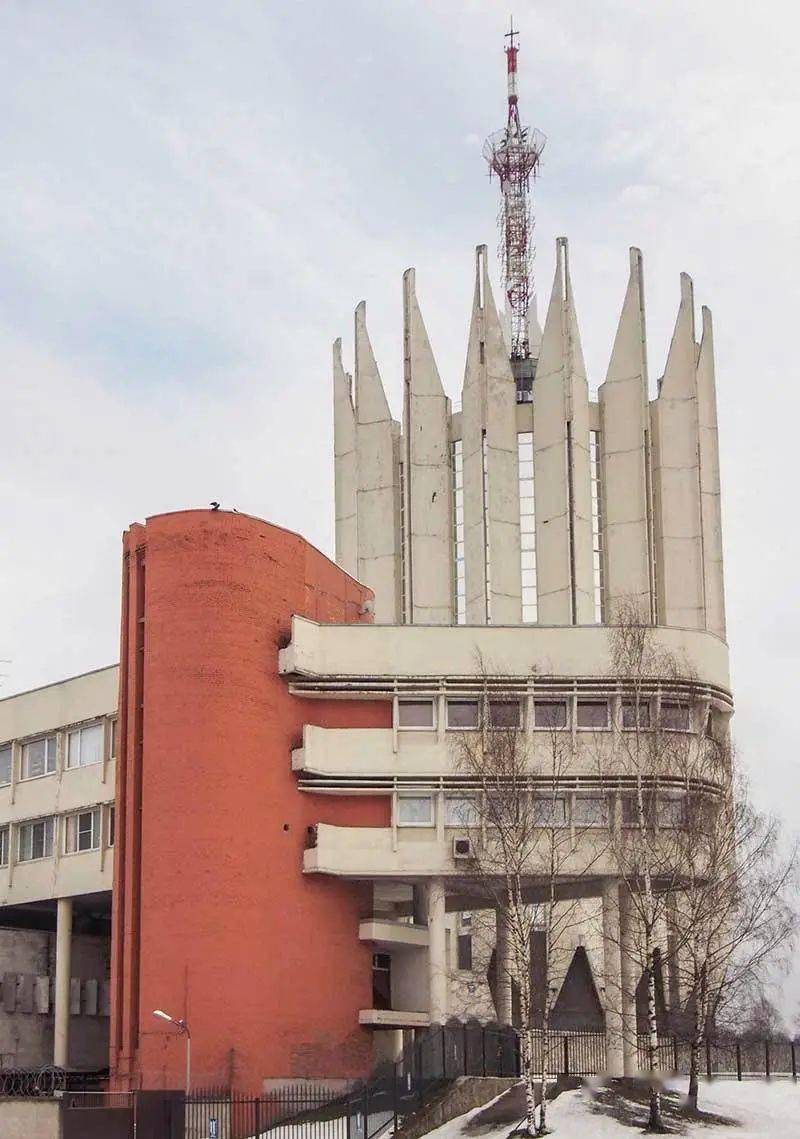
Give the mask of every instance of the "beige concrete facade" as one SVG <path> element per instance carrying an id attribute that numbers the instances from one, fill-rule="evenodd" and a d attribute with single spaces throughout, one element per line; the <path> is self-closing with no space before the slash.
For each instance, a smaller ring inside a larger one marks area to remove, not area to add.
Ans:
<path id="1" fill-rule="evenodd" d="M 99 1068 L 107 1064 L 110 950 L 107 934 L 84 932 L 102 927 L 110 914 L 113 862 L 113 812 L 116 770 L 115 753 L 118 669 L 114 666 L 0 700 L 0 940 L 4 995 L 0 1021 L 0 1052 L 5 1066 L 36 1067 L 53 1063 L 65 1067 Z"/>

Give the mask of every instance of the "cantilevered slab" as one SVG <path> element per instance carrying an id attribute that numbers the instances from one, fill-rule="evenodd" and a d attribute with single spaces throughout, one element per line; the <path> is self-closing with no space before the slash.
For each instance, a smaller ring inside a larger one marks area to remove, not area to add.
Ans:
<path id="1" fill-rule="evenodd" d="M 357 493 L 358 579 L 375 591 L 375 622 L 392 623 L 399 619 L 399 492 L 396 456 L 400 427 L 393 422 L 366 326 L 365 303 L 361 302 L 355 311 L 355 373 L 356 395 Z"/>
<path id="2" fill-rule="evenodd" d="M 337 563 L 351 575 L 356 576 L 358 571 L 358 549 L 356 508 L 357 490 L 356 423 L 352 395 L 352 377 L 345 372 L 342 363 L 342 352 L 341 339 L 336 339 L 333 348 L 334 461 L 335 485 L 335 538 Z"/>
<path id="3" fill-rule="evenodd" d="M 691 628 L 705 628 L 704 586 L 700 500 L 698 410 L 693 288 L 689 275 L 681 274 L 681 301 L 658 398 L 652 404 L 654 506 L 658 619 L 660 623 Z"/>
<path id="4" fill-rule="evenodd" d="M 404 415 L 404 468 L 406 472 L 406 612 L 411 623 L 449 624 L 452 619 L 453 601 L 452 546 L 453 538 L 451 470 L 449 435 L 449 402 L 444 391 L 416 295 L 414 269 L 408 269 L 403 277 L 405 398 Z"/>
<path id="5" fill-rule="evenodd" d="M 648 390 L 642 254 L 634 247 L 630 251 L 630 273 L 605 383 L 599 389 L 601 425 L 602 497 L 604 520 L 606 616 L 612 621 L 621 603 L 633 602 L 645 619 L 652 619 L 654 612 L 652 593 L 652 530 L 648 489 L 650 485 Z"/>

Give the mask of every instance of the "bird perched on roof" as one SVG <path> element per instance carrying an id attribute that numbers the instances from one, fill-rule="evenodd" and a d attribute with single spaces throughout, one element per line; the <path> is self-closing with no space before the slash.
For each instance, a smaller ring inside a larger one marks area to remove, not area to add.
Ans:
<path id="1" fill-rule="evenodd" d="M 212 511 L 218 511 L 220 508 L 220 503 L 213 500 L 210 504 Z"/>

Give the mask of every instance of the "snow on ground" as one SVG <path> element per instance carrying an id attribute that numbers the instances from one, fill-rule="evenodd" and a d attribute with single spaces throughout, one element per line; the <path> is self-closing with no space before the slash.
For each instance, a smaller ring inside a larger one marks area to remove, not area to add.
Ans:
<path id="1" fill-rule="evenodd" d="M 789 1080 L 765 1080 L 737 1081 L 718 1080 L 700 1083 L 699 1110 L 736 1121 L 730 1124 L 712 1124 L 707 1121 L 672 1124 L 673 1132 L 692 1139 L 800 1139 L 800 1086 Z M 588 1087 L 560 1094 L 548 1107 L 548 1125 L 557 1139 L 628 1139 L 642 1133 L 642 1125 L 627 1124 L 599 1110 Z M 467 1125 L 476 1112 L 470 1112 L 430 1132 L 428 1139 L 506 1139 L 511 1129 L 509 1124 L 469 1129 Z M 685 1091 L 685 1082 L 673 1085 L 676 1090 Z"/>

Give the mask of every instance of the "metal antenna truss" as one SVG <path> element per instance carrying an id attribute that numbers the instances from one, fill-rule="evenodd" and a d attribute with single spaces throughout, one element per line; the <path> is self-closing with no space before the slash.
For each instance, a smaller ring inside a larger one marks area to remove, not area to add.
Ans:
<path id="1" fill-rule="evenodd" d="M 528 317 L 530 298 L 533 292 L 532 276 L 534 255 L 533 235 L 534 223 L 530 197 L 531 179 L 535 179 L 546 138 L 538 129 L 522 126 L 519 119 L 517 83 L 518 32 L 514 29 L 512 18 L 510 32 L 504 37 L 511 42 L 504 48 L 507 60 L 508 102 L 508 118 L 506 127 L 490 135 L 484 144 L 483 155 L 489 166 L 490 175 L 497 174 L 503 199 L 498 215 L 500 237 L 498 250 L 511 325 L 511 354 L 514 359 L 527 359 L 530 351 Z"/>

